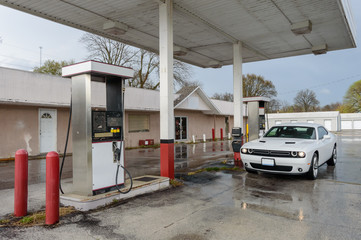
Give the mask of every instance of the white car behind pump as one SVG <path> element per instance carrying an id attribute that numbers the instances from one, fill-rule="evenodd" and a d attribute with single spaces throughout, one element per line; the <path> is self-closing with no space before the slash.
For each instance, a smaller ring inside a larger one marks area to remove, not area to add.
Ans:
<path id="1" fill-rule="evenodd" d="M 243 162 L 245 170 L 249 172 L 265 172 L 283 174 L 306 174 L 308 178 L 313 180 L 317 178 L 319 167 L 326 163 L 330 166 L 335 166 L 337 159 L 337 149 L 336 136 L 332 133 L 327 131 L 322 125 L 310 123 L 292 123 L 273 126 L 264 136 L 259 139 L 244 144 L 241 148 L 241 158 Z"/>

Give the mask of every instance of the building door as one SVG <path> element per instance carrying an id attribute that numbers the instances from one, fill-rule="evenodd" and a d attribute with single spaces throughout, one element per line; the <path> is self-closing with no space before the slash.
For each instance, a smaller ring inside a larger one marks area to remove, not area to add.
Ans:
<path id="1" fill-rule="evenodd" d="M 227 136 L 229 132 L 229 117 L 225 117 L 225 133 L 228 139 L 228 136 Z"/>
<path id="2" fill-rule="evenodd" d="M 52 151 L 56 151 L 57 141 L 57 135 L 56 131 L 57 127 L 57 113 L 55 109 L 39 109 L 39 122 L 40 148 L 40 153 L 46 153 Z"/>
<path id="3" fill-rule="evenodd" d="M 327 130 L 330 131 L 332 130 L 332 121 L 330 120 L 324 120 L 324 125 Z"/>
<path id="4" fill-rule="evenodd" d="M 175 117 L 175 140 L 186 140 L 187 138 L 187 117 Z"/>
<path id="5" fill-rule="evenodd" d="M 341 121 L 341 130 L 348 130 L 352 129 L 352 121 L 348 120 L 343 120 L 345 121 Z"/>
<path id="6" fill-rule="evenodd" d="M 361 129 L 361 121 L 360 120 L 356 120 L 352 123 L 354 124 L 354 129 Z"/>

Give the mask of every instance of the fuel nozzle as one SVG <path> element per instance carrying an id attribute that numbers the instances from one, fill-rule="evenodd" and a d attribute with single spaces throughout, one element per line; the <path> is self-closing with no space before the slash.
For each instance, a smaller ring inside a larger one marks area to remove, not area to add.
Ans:
<path id="1" fill-rule="evenodd" d="M 116 148 L 114 152 L 115 158 L 119 166 L 120 162 L 121 150 L 118 148 Z"/>

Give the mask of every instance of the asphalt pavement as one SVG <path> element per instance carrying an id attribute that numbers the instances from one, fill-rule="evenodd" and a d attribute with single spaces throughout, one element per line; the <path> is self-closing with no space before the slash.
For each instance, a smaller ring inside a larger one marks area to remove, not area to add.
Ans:
<path id="1" fill-rule="evenodd" d="M 217 151 L 211 155 L 207 149 L 204 159 L 202 153 L 204 147 L 197 143 L 194 152 L 187 150 L 188 157 L 196 155 L 192 160 L 177 160 L 179 168 L 178 175 L 184 182 L 184 186 L 178 187 L 132 199 L 107 209 L 77 214 L 60 219 L 60 223 L 51 228 L 40 226 L 25 228 L 10 227 L 0 228 L 1 239 L 145 239 L 292 239 L 361 239 L 361 134 L 356 132 L 344 132 L 338 135 L 338 161 L 335 167 L 323 165 L 319 170 L 318 180 L 312 181 L 300 176 L 285 176 L 266 174 L 251 174 L 244 171 L 238 172 L 231 171 L 203 172 L 188 176 L 187 171 L 207 166 L 218 166 L 226 157 Z M 0 190 L 0 199 L 6 199 L 13 189 Z M 137 163 L 144 165 L 147 160 L 154 161 L 146 150 L 143 159 Z M 39 189 L 43 183 L 30 185 L 34 190 Z M 71 186 L 71 177 L 66 182 L 66 187 Z M 3 202 L 1 209 L 12 204 Z M 200 160 L 200 165 L 191 165 Z"/>

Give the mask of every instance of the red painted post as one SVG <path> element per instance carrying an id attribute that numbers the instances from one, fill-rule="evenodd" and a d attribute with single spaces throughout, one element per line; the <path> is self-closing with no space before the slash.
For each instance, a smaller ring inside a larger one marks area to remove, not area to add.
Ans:
<path id="1" fill-rule="evenodd" d="M 57 152 L 53 151 L 46 154 L 46 215 L 45 224 L 50 225 L 57 223 L 59 220 L 59 156 Z"/>
<path id="2" fill-rule="evenodd" d="M 221 128 L 220 131 L 220 136 L 222 137 L 220 137 L 222 141 L 223 139 L 223 128 Z"/>
<path id="3" fill-rule="evenodd" d="M 161 163 L 160 164 L 160 168 L 161 176 L 163 177 L 167 177 L 171 179 L 174 179 L 174 142 L 172 141 L 163 141 L 163 143 L 161 139 L 160 148 L 160 155 L 161 153 L 160 159 Z"/>
<path id="4" fill-rule="evenodd" d="M 216 129 L 212 128 L 212 140 L 215 141 L 215 130 Z"/>
<path id="5" fill-rule="evenodd" d="M 28 154 L 26 150 L 22 149 L 16 151 L 15 156 L 15 168 L 14 191 L 14 215 L 18 217 L 27 215 L 28 188 Z"/>

